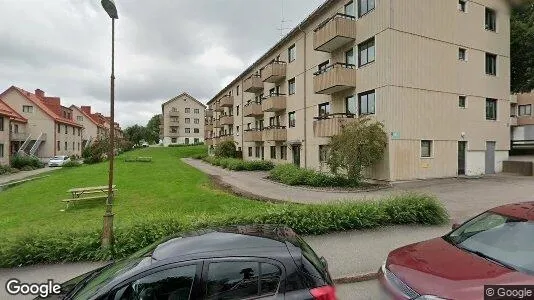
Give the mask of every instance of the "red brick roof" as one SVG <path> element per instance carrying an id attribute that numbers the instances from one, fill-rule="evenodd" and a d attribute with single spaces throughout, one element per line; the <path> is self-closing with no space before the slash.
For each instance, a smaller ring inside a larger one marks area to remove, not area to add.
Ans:
<path id="1" fill-rule="evenodd" d="M 3 116 L 7 117 L 11 120 L 23 123 L 27 123 L 27 119 L 23 117 L 14 110 L 8 105 L 0 99 L 0 115 Z"/>
<path id="2" fill-rule="evenodd" d="M 3 95 L 11 90 L 15 90 L 16 91 L 38 107 L 54 120 L 59 123 L 67 124 L 72 126 L 79 127 L 84 127 L 70 119 L 65 118 L 62 116 L 57 114 L 61 110 L 55 108 L 59 102 L 59 98 L 55 97 L 47 97 L 41 98 L 34 94 L 23 89 L 13 86 L 9 88 L 0 95 Z M 46 101 L 51 99 L 53 103 L 47 105 Z"/>

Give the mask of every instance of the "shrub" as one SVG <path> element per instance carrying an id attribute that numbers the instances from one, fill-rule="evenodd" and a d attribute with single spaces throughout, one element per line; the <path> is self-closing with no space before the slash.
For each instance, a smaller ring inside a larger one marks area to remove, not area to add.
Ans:
<path id="1" fill-rule="evenodd" d="M 203 160 L 204 158 L 208 156 L 208 154 L 204 153 L 200 153 L 202 154 L 196 154 L 192 155 L 192 158 L 195 159 L 199 159 Z"/>
<path id="2" fill-rule="evenodd" d="M 337 231 L 374 228 L 387 225 L 408 224 L 441 225 L 448 221 L 448 215 L 440 202 L 431 196 L 414 194 L 405 194 L 378 201 L 315 205 L 273 205 L 259 211 L 255 214 L 213 215 L 192 218 L 188 221 L 180 221 L 174 218 L 143 221 L 128 227 L 117 227 L 114 233 L 116 238 L 112 251 L 104 252 L 100 246 L 100 231 L 70 232 L 66 231 L 50 234 L 29 233 L 10 240 L 1 241 L 0 250 L 0 267 L 10 267 L 30 264 L 102 260 L 123 258 L 153 243 L 166 236 L 192 230 L 229 225 L 248 224 L 282 224 L 292 227 L 298 234 L 314 235 Z"/>
<path id="3" fill-rule="evenodd" d="M 45 166 L 37 157 L 31 156 L 19 155 L 15 155 L 11 160 L 11 167 L 16 168 L 22 170 L 31 170 L 35 169 L 42 168 Z"/>
<path id="4" fill-rule="evenodd" d="M 103 161 L 107 150 L 109 148 L 109 144 L 107 140 L 97 140 L 89 146 L 84 148 L 82 155 L 85 164 L 95 164 Z"/>
<path id="5" fill-rule="evenodd" d="M 237 171 L 257 171 L 262 170 L 266 171 L 270 170 L 274 168 L 274 163 L 267 161 L 263 161 L 259 160 L 255 161 L 245 161 L 241 159 L 233 158 L 224 158 L 213 156 L 204 156 L 203 160 L 213 165 L 222 167 L 230 170 Z"/>
<path id="6" fill-rule="evenodd" d="M 223 157 L 234 158 L 237 156 L 237 152 L 235 142 L 231 141 L 226 141 L 219 143 L 215 148 L 214 152 L 215 156 L 219 157 Z"/>
<path id="7" fill-rule="evenodd" d="M 270 173 L 270 178 L 274 180 L 285 184 L 294 186 L 297 185 L 304 185 L 316 187 L 323 187 L 346 186 L 350 185 L 349 181 L 341 177 L 332 175 L 317 171 L 298 167 L 292 164 L 282 164 L 284 165 L 279 165 L 273 168 Z"/>
<path id="8" fill-rule="evenodd" d="M 169 147 L 184 147 L 197 146 L 204 145 L 204 143 L 200 142 L 199 143 L 187 144 L 171 144 L 167 146 Z"/>
<path id="9" fill-rule="evenodd" d="M 11 173 L 15 173 L 19 172 L 19 170 L 15 168 L 13 168 L 7 165 L 0 165 L 0 175 L 11 174 Z"/>
<path id="10" fill-rule="evenodd" d="M 67 162 L 62 165 L 62 167 L 68 168 L 75 167 L 80 167 L 81 165 L 82 164 L 78 161 L 76 160 L 72 160 L 68 162 Z"/>

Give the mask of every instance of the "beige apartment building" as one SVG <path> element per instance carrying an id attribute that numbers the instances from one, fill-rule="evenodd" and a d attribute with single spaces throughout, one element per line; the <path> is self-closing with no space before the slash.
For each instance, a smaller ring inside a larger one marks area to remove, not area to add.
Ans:
<path id="1" fill-rule="evenodd" d="M 509 13 L 504 2 L 492 0 L 463 1 L 425 0 L 328 0 L 208 102 L 209 110 L 206 120 L 206 143 L 212 147 L 224 140 L 234 140 L 246 159 L 265 159 L 280 163 L 292 162 L 302 167 L 327 170 L 325 162 L 329 138 L 340 132 L 342 125 L 358 116 L 367 115 L 383 123 L 389 137 L 384 160 L 367 171 L 369 178 L 392 181 L 472 175 L 500 172 L 510 150 L 510 34 Z"/>
<path id="2" fill-rule="evenodd" d="M 532 153 L 534 153 L 534 116 L 533 112 L 534 100 L 534 92 L 511 96 L 511 118 L 512 130 L 511 134 L 512 138 L 512 148 L 515 150 L 528 150 Z"/>
<path id="3" fill-rule="evenodd" d="M 0 165 L 8 165 L 13 154 L 15 154 L 27 137 L 26 130 L 27 119 L 24 118 L 0 99 Z"/>
<path id="4" fill-rule="evenodd" d="M 52 97 L 46 96 L 44 91 L 37 89 L 34 94 L 17 87 L 12 86 L 2 93 L 0 97 L 3 101 L 24 118 L 27 119 L 25 131 L 25 138 L 21 146 L 17 151 L 22 151 L 30 155 L 34 155 L 43 159 L 47 159 L 56 155 L 81 155 L 82 145 L 82 140 L 81 135 L 83 126 L 77 123 L 73 119 L 73 113 L 72 109 L 61 105 L 59 97 Z"/>
<path id="5" fill-rule="evenodd" d="M 183 93 L 162 104 L 162 121 L 160 125 L 161 134 L 160 134 L 164 146 L 167 146 L 175 144 L 196 144 L 204 142 L 204 131 L 205 105 L 186 93 Z"/>
<path id="6" fill-rule="evenodd" d="M 71 108 L 73 112 L 73 119 L 79 124 L 83 126 L 82 137 L 82 149 L 91 145 L 95 141 L 101 139 L 105 137 L 109 131 L 104 125 L 104 122 L 99 120 L 91 111 L 91 106 L 84 106 L 78 107 L 72 104 Z"/>

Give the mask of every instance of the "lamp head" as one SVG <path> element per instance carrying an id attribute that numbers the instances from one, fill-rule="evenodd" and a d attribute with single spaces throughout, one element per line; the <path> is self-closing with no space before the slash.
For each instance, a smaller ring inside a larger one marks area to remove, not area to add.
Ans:
<path id="1" fill-rule="evenodd" d="M 101 0 L 101 3 L 104 9 L 112 19 L 118 19 L 118 15 L 116 6 L 114 0 Z"/>

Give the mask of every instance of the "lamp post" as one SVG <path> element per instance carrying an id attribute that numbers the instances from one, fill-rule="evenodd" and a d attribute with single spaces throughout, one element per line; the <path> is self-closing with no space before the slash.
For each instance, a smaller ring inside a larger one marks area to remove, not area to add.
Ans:
<path id="1" fill-rule="evenodd" d="M 109 163 L 108 193 L 108 197 L 106 203 L 106 211 L 103 220 L 102 247 L 106 248 L 111 246 L 113 242 L 113 218 L 114 216 L 112 208 L 114 198 L 113 183 L 114 157 L 115 153 L 114 149 L 115 143 L 114 139 L 115 135 L 114 108 L 114 99 L 115 95 L 114 86 L 114 82 L 115 78 L 114 73 L 114 53 L 115 31 L 115 21 L 118 17 L 116 6 L 113 0 L 101 0 L 101 3 L 104 9 L 112 20 L 112 43 L 111 66 L 111 75 L 110 79 L 111 83 L 110 92 L 110 142 L 108 155 Z"/>

